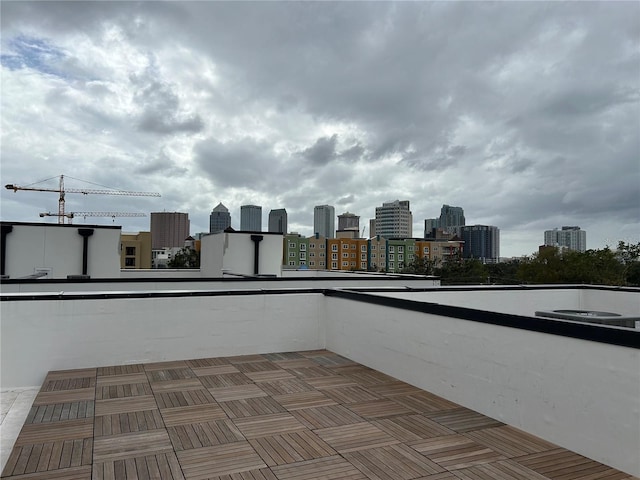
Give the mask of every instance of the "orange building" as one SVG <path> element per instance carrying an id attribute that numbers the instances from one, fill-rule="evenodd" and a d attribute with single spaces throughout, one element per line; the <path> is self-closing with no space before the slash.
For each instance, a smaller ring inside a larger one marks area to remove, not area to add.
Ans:
<path id="1" fill-rule="evenodd" d="M 362 270 L 366 271 L 368 266 L 368 240 L 359 238 L 346 238 L 327 239 L 327 254 L 329 258 L 327 262 L 327 269 L 336 270 Z"/>

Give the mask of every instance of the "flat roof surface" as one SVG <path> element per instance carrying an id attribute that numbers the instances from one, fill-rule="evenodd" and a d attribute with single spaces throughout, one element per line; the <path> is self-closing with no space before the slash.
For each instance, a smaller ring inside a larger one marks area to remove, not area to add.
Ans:
<path id="1" fill-rule="evenodd" d="M 562 448 L 326 350 L 212 358 L 48 372 L 2 474 L 3 478 L 58 479 L 209 479 L 221 480 L 400 479 L 450 480 L 457 479 L 598 479 L 619 480 L 636 478 Z"/>

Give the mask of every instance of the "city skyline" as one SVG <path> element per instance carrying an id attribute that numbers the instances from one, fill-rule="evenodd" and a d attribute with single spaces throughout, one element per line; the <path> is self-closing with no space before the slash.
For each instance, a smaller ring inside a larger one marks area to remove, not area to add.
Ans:
<path id="1" fill-rule="evenodd" d="M 1 2 L 0 6 L 2 79 L 0 154 L 3 184 L 27 185 L 62 174 L 123 190 L 161 192 L 161 199 L 67 194 L 67 211 L 158 212 L 189 212 L 193 232 L 208 232 L 211 209 L 221 201 L 230 210 L 233 227 L 238 229 L 240 204 L 263 205 L 263 226 L 270 208 L 287 208 L 289 231 L 312 235 L 314 205 L 332 204 L 338 212 L 355 212 L 364 227 L 380 205 L 399 197 L 411 200 L 414 236 L 422 235 L 425 219 L 435 218 L 443 204 L 464 206 L 467 224 L 494 225 L 500 229 L 501 256 L 532 255 L 541 244 L 541 232 L 562 225 L 580 225 L 589 235 L 588 248 L 616 247 L 618 240 L 636 243 L 640 238 L 640 103 L 638 92 L 640 31 L 637 27 L 640 10 L 638 2 L 549 3 L 425 2 L 314 3 L 282 2 Z M 52 194 L 0 190 L 1 218 L 7 221 L 40 222 L 39 212 L 55 211 L 57 196 Z M 149 218 L 115 218 L 126 232 L 147 231 Z M 115 224 L 111 218 L 76 219 L 74 223 Z M 69 188 L 87 186 L 65 176 Z"/>

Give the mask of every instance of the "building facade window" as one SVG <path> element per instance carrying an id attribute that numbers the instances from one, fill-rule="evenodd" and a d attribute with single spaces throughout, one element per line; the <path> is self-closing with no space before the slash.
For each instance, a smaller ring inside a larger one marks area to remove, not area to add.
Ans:
<path id="1" fill-rule="evenodd" d="M 306 260 L 307 256 L 306 258 L 306 252 L 300 252 L 300 260 Z"/>
<path id="2" fill-rule="evenodd" d="M 402 246 L 398 246 L 398 253 L 404 253 L 404 247 Z"/>
<path id="3" fill-rule="evenodd" d="M 360 267 L 362 269 L 366 269 L 366 262 L 361 262 Z"/>
<path id="4" fill-rule="evenodd" d="M 332 244 L 332 252 L 337 252 L 338 250 L 338 245 L 336 244 Z"/>
<path id="5" fill-rule="evenodd" d="M 128 256 L 135 256 L 136 254 L 136 249 L 135 247 L 127 246 L 125 249 L 126 253 L 124 253 Z"/>
<path id="6" fill-rule="evenodd" d="M 290 243 L 289 244 L 289 248 L 295 248 L 296 244 L 292 242 Z"/>
<path id="7" fill-rule="evenodd" d="M 306 251 L 306 244 L 302 243 L 300 245 L 300 250 L 302 251 Z"/>
<path id="8" fill-rule="evenodd" d="M 325 252 L 320 252 L 319 255 L 321 257 L 325 257 Z"/>
<path id="9" fill-rule="evenodd" d="M 395 253 L 395 249 L 394 246 L 389 246 L 388 251 L 390 253 Z"/>
<path id="10" fill-rule="evenodd" d="M 135 267 L 135 258 L 125 258 L 125 267 Z"/>
<path id="11" fill-rule="evenodd" d="M 366 252 L 367 250 L 367 249 L 366 245 L 361 245 L 361 252 Z"/>
<path id="12" fill-rule="evenodd" d="M 289 257 L 294 257 L 296 256 L 296 252 L 290 252 L 289 255 Z"/>
<path id="13" fill-rule="evenodd" d="M 343 252 L 342 255 L 343 258 L 348 258 L 349 254 L 347 252 Z"/>

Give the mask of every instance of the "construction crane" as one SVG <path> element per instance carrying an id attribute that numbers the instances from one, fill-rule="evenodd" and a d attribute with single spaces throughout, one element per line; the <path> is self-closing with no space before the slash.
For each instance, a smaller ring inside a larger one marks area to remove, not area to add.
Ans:
<path id="1" fill-rule="evenodd" d="M 106 189 L 83 189 L 73 188 L 65 189 L 64 182 L 64 175 L 60 175 L 59 180 L 59 188 L 43 188 L 28 186 L 23 187 L 12 184 L 5 185 L 5 188 L 17 192 L 18 190 L 27 191 L 54 192 L 59 194 L 58 209 L 58 223 L 64 224 L 67 217 L 65 213 L 65 193 L 97 194 L 111 195 L 128 196 L 143 196 L 160 197 L 161 195 L 156 192 L 140 192 Z"/>
<path id="2" fill-rule="evenodd" d="M 69 223 L 70 225 L 75 217 L 112 217 L 115 221 L 115 217 L 146 217 L 146 214 L 142 213 L 118 212 L 73 212 L 69 213 L 64 213 L 65 217 L 69 219 Z M 58 217 L 59 214 L 48 212 L 38 214 L 41 217 L 50 216 L 54 216 Z"/>

